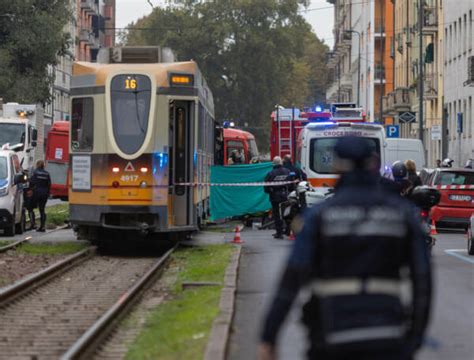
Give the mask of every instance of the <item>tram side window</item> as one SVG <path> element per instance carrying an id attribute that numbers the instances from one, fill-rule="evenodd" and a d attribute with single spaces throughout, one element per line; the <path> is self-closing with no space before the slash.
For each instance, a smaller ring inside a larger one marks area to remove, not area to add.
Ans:
<path id="1" fill-rule="evenodd" d="M 77 98 L 73 99 L 72 104 L 71 133 L 71 147 L 73 151 L 92 151 L 93 147 L 94 109 L 93 102 L 93 98 L 89 97 L 85 98 Z"/>

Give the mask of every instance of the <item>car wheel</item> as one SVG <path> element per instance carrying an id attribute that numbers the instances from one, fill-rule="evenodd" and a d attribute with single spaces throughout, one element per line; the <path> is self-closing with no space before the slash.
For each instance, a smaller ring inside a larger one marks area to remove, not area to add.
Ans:
<path id="1" fill-rule="evenodd" d="M 26 212 L 22 211 L 20 222 L 21 223 L 16 224 L 15 229 L 16 234 L 23 234 L 25 230 L 26 224 L 26 218 L 25 213 Z"/>
<path id="2" fill-rule="evenodd" d="M 467 250 L 469 255 L 474 255 L 474 235 L 471 230 L 468 230 L 468 237 Z"/>
<path id="3" fill-rule="evenodd" d="M 4 235 L 7 236 L 14 236 L 15 234 L 15 224 L 16 212 L 14 212 L 12 218 L 12 223 L 8 226 L 4 228 Z"/>

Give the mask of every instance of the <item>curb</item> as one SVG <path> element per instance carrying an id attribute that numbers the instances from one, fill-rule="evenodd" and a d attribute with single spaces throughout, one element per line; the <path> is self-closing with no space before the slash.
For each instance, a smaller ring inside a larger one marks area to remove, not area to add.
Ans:
<path id="1" fill-rule="evenodd" d="M 242 246 L 236 246 L 229 264 L 225 272 L 224 285 L 221 294 L 220 302 L 219 306 L 220 310 L 218 315 L 214 321 L 206 348 L 204 358 L 204 360 L 225 360 L 230 336 L 230 332 L 235 309 L 235 296 L 237 285 L 238 272 Z"/>

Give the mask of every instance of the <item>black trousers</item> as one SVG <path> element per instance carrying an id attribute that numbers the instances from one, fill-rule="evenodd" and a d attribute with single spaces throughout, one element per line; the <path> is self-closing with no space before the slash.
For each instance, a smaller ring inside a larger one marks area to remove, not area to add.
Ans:
<path id="1" fill-rule="evenodd" d="M 272 207 L 272 215 L 274 220 L 276 232 L 279 235 L 283 235 L 283 222 L 281 216 L 279 203 L 280 205 L 281 201 L 271 201 Z"/>
<path id="2" fill-rule="evenodd" d="M 46 219 L 45 207 L 48 199 L 48 195 L 44 195 L 42 194 L 36 196 L 36 203 L 37 203 L 40 214 L 40 227 L 43 228 L 45 227 Z"/>

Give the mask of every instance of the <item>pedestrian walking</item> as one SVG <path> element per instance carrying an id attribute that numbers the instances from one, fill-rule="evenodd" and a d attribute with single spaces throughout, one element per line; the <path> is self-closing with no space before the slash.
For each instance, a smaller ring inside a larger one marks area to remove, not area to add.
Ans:
<path id="1" fill-rule="evenodd" d="M 398 195 L 384 189 L 374 173 L 370 147 L 363 138 L 347 137 L 339 140 L 335 148 L 335 166 L 341 174 L 334 196 L 309 210 L 306 214 L 303 227 L 297 238 L 276 293 L 264 323 L 258 354 L 260 360 L 276 359 L 275 344 L 278 332 L 298 293 L 304 287 L 308 293 L 307 301 L 303 307 L 303 323 L 308 329 L 310 349 L 307 354 L 309 359 L 409 360 L 421 345 L 430 313 L 431 285 L 431 271 L 429 255 L 423 231 L 410 203 Z M 412 286 L 411 305 L 402 301 L 401 284 L 404 271 L 409 276 Z"/>
<path id="2" fill-rule="evenodd" d="M 283 239 L 284 230 L 283 227 L 283 223 L 280 210 L 280 204 L 288 200 L 288 185 L 270 185 L 264 187 L 264 191 L 269 194 L 272 207 L 272 215 L 275 223 L 276 233 L 272 236 L 278 239 Z M 273 169 L 265 176 L 265 182 L 275 182 L 288 181 L 290 173 L 288 169 L 284 168 L 282 164 L 282 159 L 277 155 L 273 160 Z"/>
<path id="3" fill-rule="evenodd" d="M 35 202 L 38 206 L 40 214 L 40 227 L 36 230 L 40 232 L 45 232 L 46 216 L 45 209 L 46 205 L 50 192 L 51 185 L 51 181 L 50 174 L 45 170 L 45 166 L 44 161 L 40 160 L 36 162 L 36 168 L 33 173 L 30 181 L 32 185 L 33 189 L 33 197 Z"/>

